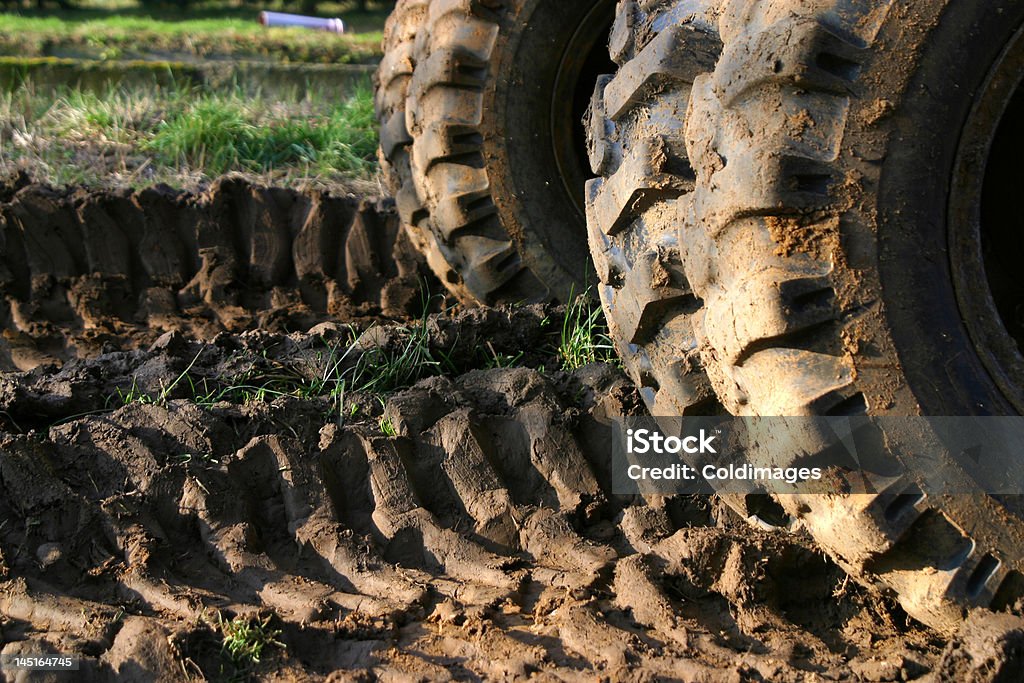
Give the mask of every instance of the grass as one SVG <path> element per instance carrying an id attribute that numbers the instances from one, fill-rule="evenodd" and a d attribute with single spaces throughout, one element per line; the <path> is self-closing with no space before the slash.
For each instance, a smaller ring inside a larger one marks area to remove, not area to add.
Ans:
<path id="1" fill-rule="evenodd" d="M 368 85 L 343 97 L 338 91 L 366 76 L 335 76 L 333 71 L 238 65 L 240 61 L 308 63 L 374 63 L 379 59 L 382 29 L 393 2 L 371 2 L 368 12 L 356 12 L 354 0 L 318 3 L 321 16 L 342 16 L 353 30 L 345 36 L 291 29 L 265 29 L 256 22 L 259 9 L 290 9 L 277 0 L 258 5 L 207 1 L 190 3 L 188 10 L 134 0 L 77 0 L 75 10 L 23 9 L 17 12 L 0 12 L 0 56 L 0 78 L 6 91 L 0 94 L 0 175 L 25 170 L 40 181 L 58 185 L 141 186 L 157 183 L 190 189 L 223 173 L 239 172 L 276 186 L 318 186 L 361 193 L 375 190 L 377 130 L 373 114 L 373 95 Z M 264 95 L 254 84 L 262 77 L 272 94 Z"/>
<path id="2" fill-rule="evenodd" d="M 428 313 L 419 319 L 404 326 L 391 326 L 379 341 L 373 327 L 361 334 L 350 328 L 348 333 L 334 339 L 321 338 L 322 348 L 316 354 L 301 356 L 302 360 L 270 358 L 266 350 L 235 359 L 235 370 L 226 376 L 213 375 L 200 363 L 201 351 L 174 380 L 160 385 L 160 391 L 151 394 L 142 390 L 134 378 L 130 387 L 116 390 L 108 399 L 102 413 L 133 403 L 165 405 L 172 399 L 186 399 L 205 409 L 224 403 L 242 405 L 271 402 L 283 398 L 322 401 L 325 419 L 342 424 L 355 419 L 368 400 L 375 398 L 383 410 L 388 394 L 408 388 L 425 378 L 441 375 L 457 375 L 476 367 L 503 368 L 519 366 L 525 353 L 503 353 L 487 342 L 487 351 L 478 357 L 479 366 L 457 367 L 448 354 L 431 344 Z M 618 363 L 601 306 L 588 294 L 576 296 L 568 307 L 562 327 L 551 331 L 552 344 L 543 348 L 557 357 L 562 370 L 570 372 L 592 363 Z M 384 414 L 372 410 L 381 433 L 392 438 L 397 435 L 396 425 Z M 191 453 L 179 458 L 186 465 L 196 459 Z"/>
<path id="3" fill-rule="evenodd" d="M 360 354 L 355 365 L 351 370 L 352 387 L 356 391 L 379 395 L 408 387 L 429 376 L 440 374 L 447 361 L 442 355 L 431 350 L 426 315 L 413 324 L 399 329 L 404 339 L 400 346 L 373 346 Z"/>
<path id="4" fill-rule="evenodd" d="M 398 437 L 398 432 L 391 418 L 383 414 L 379 419 L 378 424 L 380 430 L 383 435 L 390 438 Z"/>
<path id="5" fill-rule="evenodd" d="M 485 344 L 487 351 L 482 354 L 485 367 L 492 369 L 514 367 L 520 363 L 525 356 L 525 351 L 520 351 L 515 354 L 509 354 L 498 352 L 489 340 Z"/>
<path id="6" fill-rule="evenodd" d="M 124 406 L 135 404 L 142 404 L 165 405 L 177 386 L 189 378 L 189 374 L 199 359 L 201 351 L 193 359 L 183 372 L 178 375 L 170 384 L 162 386 L 159 395 L 153 396 L 142 391 L 138 385 L 137 378 L 133 377 L 132 384 L 128 391 L 116 390 L 117 402 Z M 112 401 L 113 397 L 108 402 L 108 406 Z"/>
<path id="7" fill-rule="evenodd" d="M 272 1 L 260 6 L 239 7 L 218 3 L 200 3 L 184 12 L 175 8 L 142 7 L 137 2 L 84 2 L 81 9 L 65 11 L 27 10 L 17 13 L 0 13 L 0 53 L 23 56 L 73 56 L 105 59 L 144 58 L 148 55 L 174 54 L 199 58 L 262 58 L 294 62 L 340 63 L 370 63 L 379 59 L 383 25 L 389 9 L 387 3 L 375 4 L 368 13 L 355 13 L 351 2 L 322 3 L 318 13 L 323 16 L 343 16 L 351 30 L 344 35 L 288 29 L 266 29 L 257 24 L 258 9 L 280 9 Z"/>
<path id="8" fill-rule="evenodd" d="M 25 168 L 40 180 L 59 185 L 75 184 L 133 186 L 161 182 L 177 187 L 188 187 L 228 172 L 243 172 L 279 185 L 368 183 L 376 173 L 375 153 L 378 141 L 371 90 L 364 87 L 340 102 L 310 93 L 272 100 L 237 88 L 218 93 L 196 88 L 116 88 L 104 93 L 65 89 L 55 94 L 37 90 L 29 83 L 8 94 L 0 94 L 0 173 Z"/>
<path id="9" fill-rule="evenodd" d="M 572 297 L 568 306 L 561 331 L 558 349 L 558 355 L 561 361 L 563 370 L 573 371 L 591 363 L 604 362 L 617 362 L 617 357 L 601 307 L 588 292 Z"/>
<path id="10" fill-rule="evenodd" d="M 276 639 L 282 634 L 280 630 L 270 628 L 271 617 L 259 618 L 236 617 L 230 621 L 226 620 L 218 612 L 216 625 L 223 638 L 223 650 L 237 666 L 244 667 L 259 663 L 266 650 L 271 647 L 285 648 L 284 644 Z"/>
<path id="11" fill-rule="evenodd" d="M 256 107 L 235 95 L 202 97 L 190 102 L 158 125 L 149 137 L 142 140 L 140 149 L 151 154 L 159 164 L 201 168 L 210 175 L 237 170 L 264 173 L 279 168 L 298 165 L 320 175 L 337 171 L 359 175 L 368 173 L 372 167 L 371 159 L 377 147 L 372 92 L 364 90 L 335 107 L 329 107 L 310 118 L 284 115 L 266 120 L 266 103 L 258 103 Z M 117 120 L 112 119 L 113 129 L 117 130 Z"/>
<path id="12" fill-rule="evenodd" d="M 197 403 L 208 406 L 224 400 L 240 403 L 269 400 L 285 396 L 301 398 L 328 397 L 332 405 L 332 412 L 342 418 L 345 411 L 345 396 L 349 393 L 367 394 L 381 399 L 386 395 L 410 387 L 425 378 L 445 374 L 456 374 L 467 369 L 456 367 L 444 352 L 431 346 L 427 313 L 411 324 L 394 328 L 388 343 L 363 346 L 360 340 L 371 336 L 372 328 L 360 336 L 351 331 L 347 339 L 324 343 L 325 349 L 305 368 L 263 358 L 255 360 L 249 370 L 211 390 L 207 380 L 201 388 L 193 384 L 193 396 Z M 592 363 L 618 361 L 601 306 L 586 293 L 576 297 L 567 308 L 556 351 L 564 371 L 572 371 Z M 488 352 L 482 360 L 486 368 L 505 368 L 517 366 L 524 357 L 523 351 L 513 355 L 500 353 L 488 342 Z M 386 435 L 394 427 L 381 420 L 380 427 Z"/>
<path id="13" fill-rule="evenodd" d="M 340 423 L 355 417 L 359 405 L 345 401 L 350 394 L 362 394 L 375 397 L 384 406 L 383 398 L 392 392 L 407 388 L 424 378 L 456 370 L 442 353 L 431 349 L 426 313 L 421 319 L 410 325 L 393 328 L 387 344 L 362 346 L 361 342 L 373 329 L 361 336 L 350 330 L 346 338 L 331 341 L 323 340 L 324 348 L 312 358 L 300 363 L 268 359 L 265 353 L 250 358 L 245 369 L 229 377 L 209 377 L 193 371 L 202 353 L 198 353 L 186 369 L 154 395 L 143 391 L 134 377 L 128 389 L 118 389 L 106 401 L 104 413 L 131 404 L 165 405 L 173 398 L 187 398 L 199 406 L 208 408 L 223 402 L 242 404 L 269 402 L 284 397 L 325 400 L 327 417 Z M 378 425 L 388 437 L 396 434 L 394 425 L 382 418 Z"/>
<path id="14" fill-rule="evenodd" d="M 227 620 L 218 610 L 212 618 L 204 609 L 198 618 L 198 623 L 203 623 L 213 631 L 213 637 L 220 640 L 220 665 L 216 670 L 203 672 L 191 657 L 181 659 L 182 670 L 188 680 L 193 680 L 193 673 L 197 679 L 221 681 L 231 683 L 254 680 L 259 666 L 272 649 L 284 650 L 287 646 L 279 640 L 282 631 L 271 627 L 273 617 L 239 616 Z"/>
<path id="15" fill-rule="evenodd" d="M 281 362 L 271 361 L 264 356 L 253 359 L 248 369 L 236 376 L 218 381 L 205 378 L 198 381 L 189 378 L 191 399 L 200 407 L 210 407 L 224 401 L 241 404 L 272 401 L 277 398 L 292 397 L 303 399 L 326 398 L 330 407 L 328 413 L 342 422 L 344 418 L 345 400 L 349 385 L 345 362 L 354 349 L 354 342 L 328 342 L 324 340 L 325 349 L 306 367 L 295 367 Z"/>

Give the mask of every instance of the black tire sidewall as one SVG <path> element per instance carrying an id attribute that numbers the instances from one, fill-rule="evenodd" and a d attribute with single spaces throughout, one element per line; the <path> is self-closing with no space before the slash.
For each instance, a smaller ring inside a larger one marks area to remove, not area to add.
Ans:
<path id="1" fill-rule="evenodd" d="M 979 2 L 950 2 L 920 49 L 914 73 L 893 116 L 894 129 L 882 167 L 878 198 L 878 265 L 888 325 L 904 375 L 923 412 L 934 415 L 1010 414 L 1015 412 L 986 369 L 970 337 L 957 298 L 949 252 L 950 222 L 949 200 L 960 135 L 991 69 L 1024 19 L 1024 4 L 1006 0 Z"/>
<path id="2" fill-rule="evenodd" d="M 569 195 L 560 175 L 553 139 L 553 117 L 557 103 L 553 102 L 558 65 L 577 30 L 592 9 L 606 7 L 610 24 L 614 6 L 613 0 L 601 0 L 597 3 L 563 2 L 559 0 L 525 0 L 504 18 L 489 86 L 485 94 L 483 110 L 483 125 L 485 156 L 494 197 L 503 224 L 520 244 L 524 259 L 533 270 L 544 268 L 531 254 L 544 253 L 575 283 L 591 282 L 594 278 L 587 245 L 585 217 L 578 209 L 576 199 Z M 552 292 L 557 298 L 564 299 L 570 294 L 566 292 Z M 584 191 L 582 184 L 578 189 L 580 200 Z"/>

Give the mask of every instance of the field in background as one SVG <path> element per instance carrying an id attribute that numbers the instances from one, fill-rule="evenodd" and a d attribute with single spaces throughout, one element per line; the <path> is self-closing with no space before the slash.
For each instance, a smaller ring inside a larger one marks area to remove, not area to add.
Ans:
<path id="1" fill-rule="evenodd" d="M 133 59 L 150 57 L 160 59 L 266 58 L 287 61 L 327 63 L 371 63 L 379 58 L 382 27 L 389 11 L 389 3 L 373 4 L 366 13 L 353 12 L 354 2 L 319 2 L 318 15 L 343 17 L 351 31 L 343 36 L 325 33 L 263 28 L 256 22 L 259 9 L 282 9 L 276 4 L 236 6 L 225 3 L 202 3 L 183 11 L 173 7 L 158 7 L 120 0 L 98 1 L 78 3 L 79 9 L 65 11 L 25 10 L 18 13 L 0 13 L 0 54 L 23 57 L 64 57 L 98 59 Z"/>
<path id="2" fill-rule="evenodd" d="M 91 1 L 68 11 L 28 11 L 0 14 L 0 72 L 0 175 L 24 170 L 36 179 L 58 185 L 139 187 L 161 181 L 175 187 L 192 188 L 225 173 L 238 172 L 281 186 L 318 186 L 347 191 L 375 191 L 377 137 L 369 79 L 372 63 L 379 59 L 381 32 L 390 3 L 371 4 L 368 13 L 352 12 L 355 3 L 319 3 L 321 16 L 343 16 L 355 32 L 345 36 L 286 29 L 266 30 L 254 22 L 258 9 L 282 7 L 201 3 L 184 12 L 172 7 L 155 8 L 121 0 Z"/>
<path id="3" fill-rule="evenodd" d="M 363 89 L 342 100 L 324 99 L 313 93 L 298 93 L 292 98 L 271 100 L 249 95 L 240 89 L 214 92 L 192 89 L 152 88 L 119 89 L 100 94 L 72 89 L 56 93 L 38 93 L 30 85 L 0 96 L 0 170 L 5 175 L 23 168 L 36 178 L 57 185 L 124 186 L 133 187 L 160 182 L 177 187 L 191 187 L 228 172 L 241 172 L 280 186 L 330 186 L 348 190 L 368 189 L 376 171 L 374 159 L 377 141 L 371 91 Z"/>

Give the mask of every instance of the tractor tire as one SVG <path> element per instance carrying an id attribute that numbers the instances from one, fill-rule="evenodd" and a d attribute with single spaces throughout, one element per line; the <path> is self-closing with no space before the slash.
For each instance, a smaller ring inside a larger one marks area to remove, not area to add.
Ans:
<path id="1" fill-rule="evenodd" d="M 1021 287 L 1008 275 L 1021 250 L 1013 202 L 1024 135 L 998 123 L 1020 113 L 1024 97 L 1014 95 L 1024 63 L 1024 6 L 1009 0 L 975 3 L 932 0 L 862 2 L 858 0 L 727 0 L 719 10 L 696 13 L 690 0 L 621 0 L 610 44 L 619 74 L 598 83 L 589 135 L 599 179 L 588 186 L 589 236 L 613 333 L 627 353 L 639 347 L 663 371 L 676 361 L 673 377 L 639 377 L 655 415 L 684 414 L 709 392 L 734 416 L 1020 415 L 1024 406 L 1024 361 L 1017 346 Z M 903 481 L 873 495 L 774 495 L 778 516 L 809 531 L 829 554 L 862 583 L 894 592 L 910 615 L 941 631 L 952 631 L 971 607 L 1005 608 L 1018 600 L 1024 588 L 1024 535 L 1019 498 L 985 495 L 924 495 Z M 624 314 L 627 309 L 680 296 L 656 315 Z M 658 66 L 656 85 L 637 92 L 631 88 Z M 637 277 L 638 263 L 657 258 L 650 277 Z M 618 180 L 636 177 L 630 166 L 643 170 L 646 184 Z M 967 477 L 954 488 L 972 489 Z M 717 40 L 721 57 L 710 61 Z"/>
<path id="2" fill-rule="evenodd" d="M 587 118 L 591 171 L 601 177 L 586 184 L 590 251 L 601 283 L 599 290 L 611 334 L 621 358 L 654 415 L 685 415 L 716 410 L 716 398 L 700 361 L 693 319 L 700 310 L 700 302 L 687 282 L 679 256 L 678 231 L 673 222 L 675 202 L 693 190 L 694 178 L 688 162 L 684 134 L 685 113 L 694 77 L 713 68 L 722 47 L 715 25 L 715 2 L 696 3 L 686 0 L 665 0 L 644 3 L 620 1 L 609 41 L 611 58 L 619 67 L 615 76 L 599 77 Z"/>
<path id="3" fill-rule="evenodd" d="M 403 208 L 403 224 L 412 244 L 424 257 L 431 269 L 461 301 L 471 297 L 448 265 L 433 234 L 419 225 L 418 217 L 424 209 L 416 194 L 412 178 L 411 159 L 412 140 L 406 129 L 406 100 L 415 65 L 415 38 L 423 30 L 427 20 L 430 0 L 400 0 L 385 24 L 383 43 L 384 56 L 375 76 L 375 114 L 381 126 L 381 144 L 378 155 L 384 182 L 397 199 L 396 203 Z"/>
<path id="4" fill-rule="evenodd" d="M 583 191 L 587 173 L 582 119 L 596 75 L 608 68 L 603 46 L 615 4 L 610 0 L 588 3 L 551 0 L 412 0 L 398 5 L 385 40 L 386 55 L 379 74 L 378 115 L 382 124 L 381 155 L 404 223 L 439 278 L 461 302 L 490 304 L 567 299 L 586 290 L 593 277 L 587 252 Z"/>

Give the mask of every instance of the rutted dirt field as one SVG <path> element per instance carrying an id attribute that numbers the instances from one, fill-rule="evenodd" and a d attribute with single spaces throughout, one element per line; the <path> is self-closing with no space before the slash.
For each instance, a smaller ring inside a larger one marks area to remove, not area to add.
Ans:
<path id="1" fill-rule="evenodd" d="M 0 369 L 26 369 L 45 363 L 132 345 L 145 345 L 167 330 L 178 330 L 206 340 L 220 332 L 304 330 L 325 319 L 359 320 L 369 316 L 416 316 L 423 310 L 423 290 L 441 291 L 440 284 L 425 282 L 426 273 L 389 205 L 381 201 L 256 186 L 241 179 L 223 179 L 197 195 L 158 186 L 135 192 L 87 191 L 58 192 L 18 176 L 0 187 L 0 319 L 5 331 L 0 343 Z"/>
<path id="2" fill-rule="evenodd" d="M 562 372 L 553 343 L 566 310 L 542 306 L 425 312 L 423 270 L 385 203 L 295 194 L 225 181 L 199 197 L 158 191 L 112 196 L 13 187 L 0 198 L 4 335 L 0 356 L 0 620 L 2 653 L 78 652 L 84 669 L 66 680 L 671 680 L 983 680 L 1016 675 L 1024 634 L 1016 617 L 977 615 L 951 644 L 910 621 L 888 598 L 868 594 L 828 561 L 805 535 L 754 529 L 709 498 L 639 499 L 610 494 L 609 419 L 643 410 L 634 387 L 613 364 Z M 266 636 L 260 662 L 232 655 L 224 646 L 240 624 Z"/>

